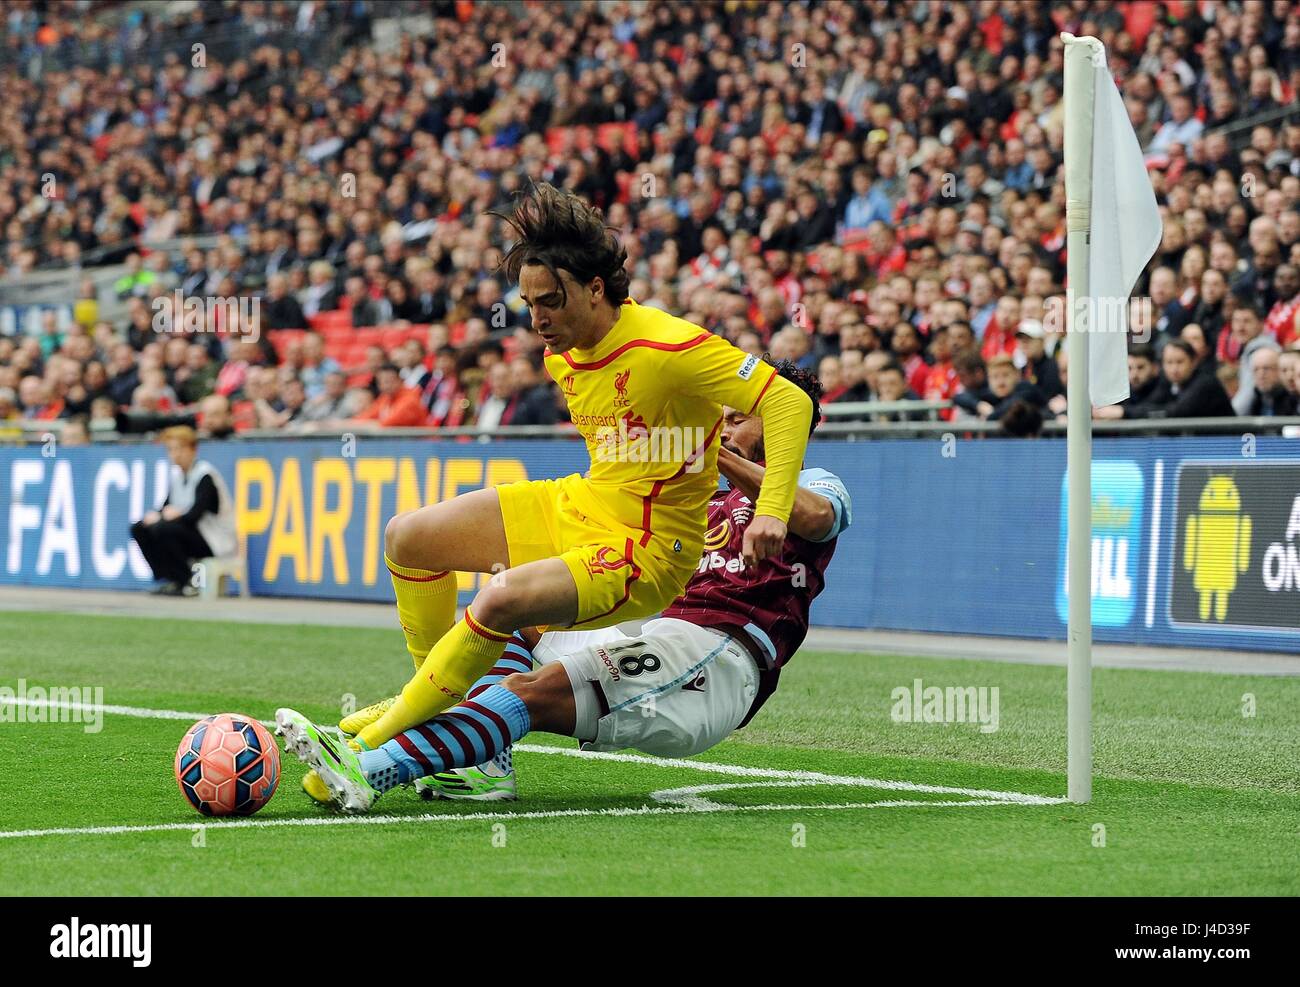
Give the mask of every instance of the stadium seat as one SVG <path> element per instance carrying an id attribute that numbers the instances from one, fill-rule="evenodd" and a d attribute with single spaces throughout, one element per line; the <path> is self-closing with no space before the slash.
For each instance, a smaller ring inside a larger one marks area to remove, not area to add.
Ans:
<path id="1" fill-rule="evenodd" d="M 351 343 L 342 349 L 336 358 L 343 368 L 362 366 L 365 361 L 366 345 L 362 343 Z"/>
<path id="2" fill-rule="evenodd" d="M 637 146 L 637 128 L 635 123 L 629 122 L 613 122 L 599 125 L 596 132 L 596 144 L 606 151 L 613 153 L 620 145 L 630 155 L 635 157 Z"/>
<path id="3" fill-rule="evenodd" d="M 350 329 L 352 325 L 350 312 L 343 310 L 332 310 L 319 313 L 315 316 L 309 316 L 308 320 L 312 328 L 324 331 L 334 328 Z"/>

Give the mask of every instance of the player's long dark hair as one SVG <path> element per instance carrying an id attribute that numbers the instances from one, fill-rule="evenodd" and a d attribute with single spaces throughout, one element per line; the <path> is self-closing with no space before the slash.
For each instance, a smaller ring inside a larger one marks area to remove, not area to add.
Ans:
<path id="1" fill-rule="evenodd" d="M 541 183 L 520 194 L 512 214 L 489 212 L 514 228 L 518 238 L 503 257 L 501 264 L 510 280 L 517 283 L 521 269 L 526 264 L 542 264 L 554 276 L 566 301 L 567 297 L 559 270 L 567 270 L 583 285 L 598 277 L 603 280 L 606 299 L 616 308 L 627 298 L 630 278 L 624 267 L 627 257 L 614 229 L 606 226 L 600 210 L 589 206 L 571 191 L 558 189 L 548 183 Z"/>
<path id="2" fill-rule="evenodd" d="M 774 366 L 778 375 L 794 384 L 806 393 L 813 403 L 813 413 L 809 432 L 810 436 L 814 433 L 821 420 L 820 398 L 823 393 L 823 387 L 818 377 L 810 371 L 801 368 L 795 363 L 785 358 L 777 362 L 773 361 L 770 356 L 765 354 L 763 360 Z"/>

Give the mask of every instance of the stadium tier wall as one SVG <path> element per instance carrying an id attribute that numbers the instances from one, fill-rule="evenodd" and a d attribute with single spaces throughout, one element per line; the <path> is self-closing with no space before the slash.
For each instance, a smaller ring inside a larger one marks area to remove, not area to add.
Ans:
<path id="1" fill-rule="evenodd" d="M 841 475 L 854 498 L 853 527 L 842 537 L 813 618 L 815 625 L 1062 639 L 1065 635 L 1065 442 L 984 439 L 980 441 L 813 442 L 806 460 Z M 1237 438 L 1097 439 L 1094 444 L 1093 579 L 1095 638 L 1100 641 L 1300 651 L 1300 464 L 1294 439 Z M 382 527 L 391 514 L 486 485 L 585 470 L 587 454 L 577 441 L 457 442 L 359 437 L 353 448 L 337 439 L 204 444 L 201 453 L 221 471 L 231 491 L 246 544 L 251 590 L 258 595 L 380 601 L 393 598 L 382 560 Z M 62 449 L 47 457 L 40 446 L 0 449 L 0 584 L 143 590 L 150 573 L 126 532 L 129 521 L 163 500 L 167 465 L 160 447 L 118 445 Z M 483 577 L 462 575 L 463 602 Z"/>

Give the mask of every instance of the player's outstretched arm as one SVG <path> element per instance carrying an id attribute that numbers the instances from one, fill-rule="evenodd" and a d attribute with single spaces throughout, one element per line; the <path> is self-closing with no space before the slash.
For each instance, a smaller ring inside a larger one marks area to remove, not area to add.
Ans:
<path id="1" fill-rule="evenodd" d="M 812 401 L 799 387 L 779 376 L 774 366 L 743 352 L 716 335 L 696 346 L 673 355 L 662 364 L 665 385 L 762 418 L 767 469 L 755 505 L 755 518 L 747 528 L 742 552 L 748 565 L 781 551 L 811 428 Z"/>
<path id="2" fill-rule="evenodd" d="M 837 517 L 835 507 L 831 500 L 800 485 L 796 491 L 793 505 L 788 524 L 788 533 L 809 541 L 818 542 L 826 540 L 836 524 Z M 719 450 L 718 466 L 720 471 L 734 487 L 740 490 L 753 501 L 757 499 L 766 470 L 764 466 L 750 461 L 723 447 Z"/>
<path id="3" fill-rule="evenodd" d="M 810 433 L 813 408 L 812 401 L 802 389 L 778 375 L 773 367 L 770 381 L 749 413 L 762 417 L 766 467 L 758 498 L 755 502 L 755 521 L 764 516 L 787 522 L 790 517 Z M 779 551 L 784 539 L 783 533 L 781 542 L 759 558 L 764 558 Z"/>

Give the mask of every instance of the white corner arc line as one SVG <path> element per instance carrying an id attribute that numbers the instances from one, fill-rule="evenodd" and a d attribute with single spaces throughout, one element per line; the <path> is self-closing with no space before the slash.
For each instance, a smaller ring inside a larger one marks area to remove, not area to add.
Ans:
<path id="1" fill-rule="evenodd" d="M 570 756 L 586 759 L 637 763 L 666 768 L 678 768 L 741 777 L 794 780 L 802 783 L 873 788 L 903 792 L 962 795 L 972 798 L 999 799 L 1030 805 L 1062 804 L 1067 799 L 1021 793 L 934 785 L 902 781 L 826 774 L 812 771 L 763 768 L 671 758 L 661 758 L 638 754 L 601 752 L 541 745 L 515 744 L 516 751 Z"/>

